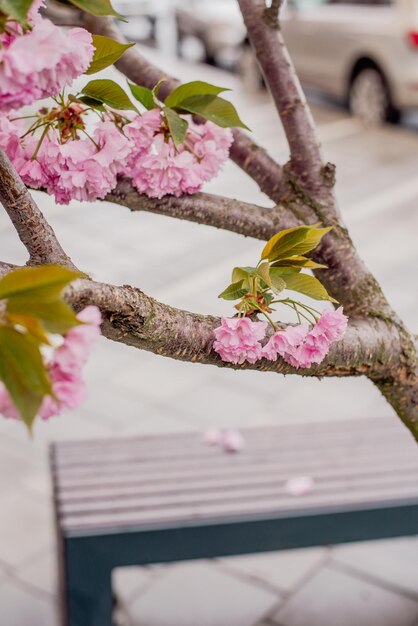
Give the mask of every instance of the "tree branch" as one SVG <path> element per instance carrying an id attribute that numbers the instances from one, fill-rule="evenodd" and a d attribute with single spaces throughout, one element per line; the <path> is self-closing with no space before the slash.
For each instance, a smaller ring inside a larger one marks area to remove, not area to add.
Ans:
<path id="1" fill-rule="evenodd" d="M 75 309 L 80 309 L 89 304 L 94 304 L 100 308 L 105 319 L 103 332 L 110 339 L 176 359 L 239 369 L 252 369 L 310 376 L 352 376 L 387 371 L 387 367 L 397 367 L 401 355 L 396 330 L 381 320 L 366 321 L 361 319 L 351 320 L 346 334 L 343 340 L 333 345 L 327 358 L 320 364 L 308 369 L 297 370 L 280 359 L 274 362 L 263 360 L 254 364 L 234 365 L 223 362 L 212 348 L 214 340 L 213 329 L 220 324 L 219 318 L 191 313 L 159 302 L 133 287 L 125 286 L 120 287 L 91 281 L 80 280 L 75 282 L 67 291 L 67 298 Z"/>
<path id="2" fill-rule="evenodd" d="M 66 255 L 58 241 L 52 228 L 48 223 L 2 149 L 0 149 L 0 200 L 9 216 L 22 242 L 29 252 L 29 264 L 55 263 L 76 269 L 71 259 Z"/>
<path id="3" fill-rule="evenodd" d="M 118 181 L 116 188 L 106 196 L 106 200 L 126 207 L 133 211 L 145 211 L 208 225 L 227 230 L 246 236 L 267 240 L 279 230 L 299 225 L 297 219 L 280 207 L 266 208 L 232 199 L 207 193 L 199 193 L 177 197 L 171 196 L 166 196 L 161 199 L 150 198 L 143 194 L 139 194 L 133 187 L 129 179 L 123 178 Z"/>
<path id="4" fill-rule="evenodd" d="M 322 158 L 314 122 L 292 63 L 284 43 L 282 34 L 271 20 L 266 18 L 266 8 L 264 0 L 238 0 L 250 41 L 253 47 L 274 102 L 279 113 L 288 142 L 291 154 L 292 168 L 304 184 L 316 187 L 320 176 L 320 169 L 322 165 Z M 273 5 L 274 10 L 278 11 L 278 7 Z"/>

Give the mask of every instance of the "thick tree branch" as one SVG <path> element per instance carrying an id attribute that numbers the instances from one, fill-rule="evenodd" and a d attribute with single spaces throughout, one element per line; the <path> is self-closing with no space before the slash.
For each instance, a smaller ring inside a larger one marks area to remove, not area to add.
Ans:
<path id="1" fill-rule="evenodd" d="M 319 178 L 322 159 L 314 122 L 298 79 L 284 43 L 282 35 L 272 20 L 267 18 L 265 0 L 238 0 L 250 40 L 255 52 L 274 102 L 279 113 L 288 142 L 291 154 L 292 168 L 304 184 L 316 185 Z M 273 6 L 277 13 L 279 7 Z"/>
<path id="2" fill-rule="evenodd" d="M 380 320 L 367 321 L 360 319 L 350 321 L 349 328 L 343 340 L 333 345 L 327 358 L 320 364 L 308 369 L 297 370 L 280 359 L 275 362 L 263 360 L 253 365 L 247 363 L 241 366 L 235 366 L 223 362 L 212 348 L 214 338 L 213 329 L 220 323 L 219 318 L 191 313 L 163 304 L 148 296 L 138 289 L 128 286 L 119 287 L 91 281 L 80 280 L 67 290 L 67 299 L 77 310 L 89 304 L 94 304 L 99 307 L 105 317 L 104 334 L 111 339 L 175 359 L 210 364 L 237 369 L 252 369 L 313 376 L 352 376 L 373 373 L 377 375 L 397 366 L 401 355 L 396 329 Z"/>
<path id="3" fill-rule="evenodd" d="M 254 369 L 260 371 L 275 371 L 282 374 L 298 374 L 304 376 L 347 376 L 366 375 L 374 381 L 414 436 L 418 441 L 418 415 L 416 378 L 411 377 L 410 365 L 404 353 L 396 327 L 381 320 L 352 319 L 343 340 L 333 345 L 328 356 L 321 364 L 308 369 L 296 370 L 280 359 L 273 363 L 263 359 L 254 365 L 246 364 L 239 366 L 224 363 L 213 350 L 213 329 L 220 323 L 217 318 L 190 313 L 167 306 L 147 296 L 138 289 L 128 286 L 118 287 L 86 281 L 77 281 L 68 293 L 68 299 L 75 308 L 81 308 L 88 304 L 96 304 L 104 315 L 103 333 L 110 339 L 176 359 L 237 369 Z"/>
<path id="4" fill-rule="evenodd" d="M 58 241 L 53 230 L 46 220 L 2 149 L 0 149 L 0 200 L 9 216 L 22 242 L 29 252 L 29 264 L 55 263 L 76 269 L 71 259 L 66 255 Z"/>
<path id="5" fill-rule="evenodd" d="M 264 240 L 268 239 L 280 230 L 298 225 L 297 219 L 279 206 L 270 209 L 224 197 L 206 193 L 197 193 L 193 195 L 184 195 L 178 198 L 173 196 L 166 196 L 161 199 L 154 199 L 138 193 L 133 187 L 129 179 L 120 179 L 115 189 L 107 195 L 106 200 L 122 205 L 133 211 L 145 211 L 164 215 L 208 225 L 238 233 L 242 235 Z"/>

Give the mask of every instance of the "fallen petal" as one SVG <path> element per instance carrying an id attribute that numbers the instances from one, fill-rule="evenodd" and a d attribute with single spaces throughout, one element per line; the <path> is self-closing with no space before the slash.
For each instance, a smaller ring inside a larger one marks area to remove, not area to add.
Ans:
<path id="1" fill-rule="evenodd" d="M 288 480 L 285 485 L 285 489 L 290 495 L 295 496 L 300 496 L 305 495 L 311 492 L 314 488 L 314 479 L 309 476 L 301 476 L 299 477 L 295 477 Z"/>

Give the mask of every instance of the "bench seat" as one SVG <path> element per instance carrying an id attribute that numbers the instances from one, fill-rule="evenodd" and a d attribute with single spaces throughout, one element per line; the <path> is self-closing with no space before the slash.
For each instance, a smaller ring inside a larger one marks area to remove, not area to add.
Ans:
<path id="1" fill-rule="evenodd" d="M 219 447 L 204 445 L 201 433 L 178 434 L 57 443 L 50 448 L 60 560 L 63 618 L 65 626 L 110 626 L 112 609 L 111 572 L 114 567 L 215 557 L 417 534 L 418 530 L 418 450 L 409 433 L 396 418 L 250 428 L 244 431 L 246 445 L 240 453 L 225 453 Z M 285 483 L 291 478 L 308 475 L 315 480 L 311 493 L 297 497 L 288 494 Z"/>

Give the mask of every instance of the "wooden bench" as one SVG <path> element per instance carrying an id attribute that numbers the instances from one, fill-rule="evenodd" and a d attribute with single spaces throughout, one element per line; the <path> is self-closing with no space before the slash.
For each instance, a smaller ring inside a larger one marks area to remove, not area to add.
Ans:
<path id="1" fill-rule="evenodd" d="M 59 546 L 63 621 L 66 626 L 110 626 L 112 609 L 111 570 L 116 567 L 224 556 L 408 535 L 418 533 L 418 450 L 410 435 L 396 420 L 376 419 L 370 420 L 246 429 L 245 433 L 246 447 L 235 455 L 204 444 L 200 433 L 58 443 L 50 448 Z M 307 495 L 294 497 L 284 487 L 289 478 L 308 474 L 314 478 L 314 489 Z"/>

